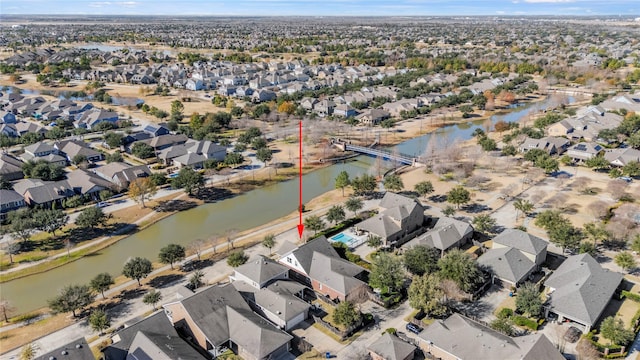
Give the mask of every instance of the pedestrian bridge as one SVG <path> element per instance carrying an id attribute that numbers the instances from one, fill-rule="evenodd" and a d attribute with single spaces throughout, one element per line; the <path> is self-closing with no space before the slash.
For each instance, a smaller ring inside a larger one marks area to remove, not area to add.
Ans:
<path id="1" fill-rule="evenodd" d="M 424 166 L 424 164 L 420 163 L 418 158 L 413 156 L 387 150 L 370 147 L 366 147 L 354 145 L 339 139 L 332 139 L 331 141 L 333 145 L 339 148 L 343 151 L 351 151 L 375 157 L 378 157 L 390 161 L 412 166 Z"/>

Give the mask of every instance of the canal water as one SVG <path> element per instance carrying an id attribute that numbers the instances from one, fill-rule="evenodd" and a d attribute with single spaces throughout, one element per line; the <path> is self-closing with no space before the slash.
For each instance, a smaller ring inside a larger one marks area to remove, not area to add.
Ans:
<path id="1" fill-rule="evenodd" d="M 171 243 L 186 245 L 195 239 L 206 239 L 231 229 L 243 231 L 280 218 L 296 210 L 298 202 L 297 193 L 298 185 L 297 180 L 291 180 L 251 191 L 241 195 L 205 205 L 178 213 L 124 239 L 96 255 L 87 257 L 47 272 L 8 282 L 0 285 L 0 297 L 9 300 L 16 307 L 18 312 L 27 312 L 47 305 L 45 300 L 54 296 L 61 287 L 68 284 L 86 284 L 98 273 L 107 272 L 117 276 L 128 258 L 138 256 L 156 260 L 160 248 Z M 373 172 L 374 160 L 361 155 L 354 161 L 332 165 L 304 175 L 303 180 L 303 198 L 305 202 L 334 188 L 334 180 L 340 171 L 346 170 L 352 178 L 368 172 Z M 397 145 L 400 153 L 421 155 L 429 142 L 434 140 L 448 142 L 456 139 L 465 140 L 469 139 L 476 128 L 483 128 L 485 121 L 477 121 L 443 127 L 436 132 L 412 139 Z M 550 97 L 543 101 L 526 105 L 508 114 L 494 116 L 490 119 L 494 123 L 500 120 L 511 122 L 519 121 L 540 110 L 556 106 L 562 102 L 573 102 L 573 98 L 563 97 Z"/>

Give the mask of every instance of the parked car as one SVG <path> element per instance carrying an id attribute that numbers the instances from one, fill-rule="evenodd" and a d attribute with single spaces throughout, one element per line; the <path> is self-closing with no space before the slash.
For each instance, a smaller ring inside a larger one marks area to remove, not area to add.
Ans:
<path id="1" fill-rule="evenodd" d="M 580 337 L 582 335 L 582 331 L 581 331 L 577 328 L 573 326 L 572 326 L 568 328 L 564 335 L 564 339 L 569 342 L 571 343 L 575 343 Z"/>
<path id="2" fill-rule="evenodd" d="M 622 180 L 628 183 L 632 182 L 632 178 L 630 177 L 624 176 L 620 176 L 622 177 L 618 177 L 617 179 Z"/>
<path id="3" fill-rule="evenodd" d="M 196 261 L 192 260 L 188 260 L 184 262 L 180 267 L 181 270 L 187 272 L 194 270 L 196 267 Z"/>
<path id="4" fill-rule="evenodd" d="M 420 327 L 412 323 L 407 323 L 406 328 L 409 331 L 415 334 L 419 334 L 423 329 Z"/>
<path id="5" fill-rule="evenodd" d="M 96 206 L 99 208 L 103 208 L 109 206 L 110 204 L 106 202 L 98 202 Z"/>

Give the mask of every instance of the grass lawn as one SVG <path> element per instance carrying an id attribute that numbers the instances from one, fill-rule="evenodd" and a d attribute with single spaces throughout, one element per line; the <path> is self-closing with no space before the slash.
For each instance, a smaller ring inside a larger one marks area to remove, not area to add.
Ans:
<path id="1" fill-rule="evenodd" d="M 625 298 L 621 300 L 612 299 L 605 310 L 602 316 L 602 319 L 612 316 L 622 319 L 625 327 L 628 328 L 630 327 L 632 318 L 637 312 L 640 308 L 640 303 Z M 604 338 L 598 333 L 595 335 L 598 336 L 598 342 L 604 345 L 609 345 L 611 344 L 610 340 Z M 635 285 L 633 290 L 637 291 L 637 285 Z"/>
<path id="2" fill-rule="evenodd" d="M 20 347 L 36 339 L 61 329 L 74 323 L 75 321 L 70 314 L 66 313 L 52 316 L 29 325 L 20 327 L 3 332 L 0 336 L 0 348 L 4 352 Z"/>
<path id="3" fill-rule="evenodd" d="M 515 296 L 511 297 L 507 296 L 496 308 L 496 309 L 493 314 L 497 316 L 498 312 L 503 308 L 507 308 L 511 309 L 515 311 L 516 307 L 515 302 Z"/>

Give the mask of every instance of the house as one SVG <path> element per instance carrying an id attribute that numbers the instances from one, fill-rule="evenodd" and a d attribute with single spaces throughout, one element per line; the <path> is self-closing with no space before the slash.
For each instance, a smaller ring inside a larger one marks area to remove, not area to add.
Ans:
<path id="1" fill-rule="evenodd" d="M 162 125 L 152 124 L 148 124 L 143 128 L 143 132 L 148 134 L 153 137 L 157 137 L 163 135 L 167 135 L 170 133 L 169 129 Z"/>
<path id="2" fill-rule="evenodd" d="M 47 143 L 43 142 L 38 142 L 33 144 L 29 145 L 24 148 L 25 153 L 23 155 L 23 160 L 29 160 L 41 157 L 45 157 L 51 154 L 57 154 L 58 150 L 53 146 Z"/>
<path id="3" fill-rule="evenodd" d="M 113 111 L 108 111 L 104 109 L 94 108 L 83 112 L 78 116 L 74 118 L 74 126 L 77 128 L 86 128 L 91 129 L 100 123 L 105 122 L 109 122 L 115 124 L 118 120 L 118 113 Z"/>
<path id="4" fill-rule="evenodd" d="M 293 270 L 292 278 L 308 286 L 312 287 L 314 291 L 331 299 L 348 300 L 357 301 L 362 294 L 368 292 L 368 286 L 363 280 L 366 273 L 365 269 L 341 258 L 333 247 L 325 237 L 321 236 L 306 243 L 296 248 L 287 242 L 279 251 L 280 257 L 279 262 Z"/>
<path id="5" fill-rule="evenodd" d="M 424 208 L 416 200 L 397 194 L 387 191 L 379 204 L 380 212 L 376 215 L 358 224 L 357 227 L 381 238 L 385 246 L 397 245 L 397 243 L 411 237 L 415 231 L 419 230 L 424 222 Z"/>
<path id="6" fill-rule="evenodd" d="M 459 314 L 455 313 L 444 320 L 437 320 L 418 335 L 420 348 L 432 357 L 443 360 L 475 360 L 484 359 L 519 360 L 563 360 L 564 356 L 559 352 L 554 344 L 542 333 L 533 334 L 516 337 L 507 336 Z"/>
<path id="7" fill-rule="evenodd" d="M 551 136 L 558 137 L 567 136 L 574 131 L 574 127 L 569 120 L 565 119 L 550 125 L 547 129 L 547 133 Z"/>
<path id="8" fill-rule="evenodd" d="M 58 348 L 34 358 L 36 360 L 50 360 L 54 359 L 67 360 L 94 360 L 95 358 L 89 346 L 84 337 L 72 341 Z"/>
<path id="9" fill-rule="evenodd" d="M 491 269 L 493 283 L 497 280 L 516 286 L 517 286 L 528 280 L 532 273 L 540 269 L 542 263 L 546 260 L 547 246 L 547 242 L 535 236 L 517 229 L 509 229 L 494 238 L 492 248 L 480 256 L 477 260 L 479 264 Z"/>
<path id="10" fill-rule="evenodd" d="M 160 135 L 147 140 L 143 140 L 142 142 L 153 147 L 155 151 L 159 151 L 173 146 L 186 143 L 188 139 L 187 135 L 181 134 L 174 135 L 170 134 L 165 135 Z M 130 149 L 132 145 L 128 148 Z"/>
<path id="11" fill-rule="evenodd" d="M 406 342 L 395 335 L 387 332 L 386 332 L 367 348 L 372 360 L 410 360 L 414 359 L 417 348 L 413 345 Z"/>
<path id="12" fill-rule="evenodd" d="M 96 200 L 100 199 L 99 193 L 104 190 L 115 188 L 115 186 L 109 181 L 100 177 L 94 173 L 81 169 L 77 169 L 67 174 L 67 182 L 76 194 L 86 196 Z"/>
<path id="13" fill-rule="evenodd" d="M 15 124 L 0 124 L 0 134 L 9 137 L 15 138 L 20 136 L 19 132 L 18 132 L 16 127 Z"/>
<path id="14" fill-rule="evenodd" d="M 73 189 L 66 180 L 61 180 L 63 181 L 50 182 L 40 181 L 37 186 L 27 188 L 23 194 L 26 204 L 32 207 L 39 206 L 37 207 L 48 208 L 52 207 L 54 203 L 58 205 L 58 208 L 62 208 L 62 203 L 65 199 L 75 195 Z"/>
<path id="15" fill-rule="evenodd" d="M 74 140 L 68 140 L 55 143 L 54 146 L 58 151 L 59 154 L 66 157 L 68 161 L 72 161 L 77 156 L 84 156 L 89 163 L 94 163 L 100 161 L 104 159 L 104 155 L 102 153 L 90 148 L 88 144 L 82 141 Z"/>
<path id="16" fill-rule="evenodd" d="M 191 338 L 193 342 L 216 357 L 228 349 L 232 350 L 244 359 L 263 359 L 274 358 L 286 354 L 290 348 L 291 336 L 276 327 L 272 323 L 253 312 L 242 296 L 231 283 L 223 286 L 212 286 L 179 301 L 168 303 L 163 306 L 170 321 L 178 330 Z"/>
<path id="17" fill-rule="evenodd" d="M 640 151 L 630 147 L 628 148 L 607 149 L 604 154 L 604 158 L 612 165 L 621 167 L 626 165 L 631 162 L 640 162 Z"/>
<path id="18" fill-rule="evenodd" d="M 409 241 L 404 247 L 410 248 L 418 245 L 422 245 L 440 250 L 442 255 L 447 251 L 453 248 L 459 248 L 471 240 L 473 236 L 473 227 L 469 224 L 463 221 L 448 217 L 443 217 L 438 220 L 433 229 Z"/>
<path id="19" fill-rule="evenodd" d="M 301 100 L 300 105 L 302 108 L 308 111 L 312 111 L 316 103 L 317 105 L 318 101 L 318 100 L 314 98 L 305 98 Z"/>
<path id="20" fill-rule="evenodd" d="M 0 189 L 0 221 L 4 221 L 7 217 L 9 212 L 14 211 L 26 206 L 23 196 L 13 190 L 4 189 Z"/>
<path id="21" fill-rule="evenodd" d="M 255 91 L 254 91 L 251 97 L 252 102 L 265 102 L 275 100 L 277 96 L 276 93 L 270 90 L 264 89 L 259 89 Z"/>
<path id="22" fill-rule="evenodd" d="M 104 360 L 156 359 L 167 360 L 173 359 L 196 360 L 204 360 L 206 358 L 179 336 L 164 312 L 160 311 L 142 320 L 136 322 L 130 325 L 125 324 L 125 328 L 112 334 L 111 339 L 111 344 L 106 347 L 102 350 Z"/>
<path id="23" fill-rule="evenodd" d="M 15 124 L 17 121 L 16 117 L 12 112 L 8 112 L 3 110 L 0 110 L 0 124 Z"/>
<path id="24" fill-rule="evenodd" d="M 553 137 L 545 137 L 540 139 L 528 138 L 519 146 L 519 151 L 525 153 L 530 150 L 535 149 L 539 149 L 544 151 L 550 155 L 557 154 L 561 154 L 565 152 L 571 143 L 568 139 L 560 137 Z"/>
<path id="25" fill-rule="evenodd" d="M 188 90 L 196 91 L 203 90 L 205 87 L 203 81 L 198 79 L 188 79 L 184 87 Z"/>
<path id="26" fill-rule="evenodd" d="M 207 159 L 203 155 L 195 153 L 189 153 L 173 158 L 173 164 L 180 168 L 187 167 L 194 169 L 202 169 L 204 166 L 204 161 Z"/>
<path id="27" fill-rule="evenodd" d="M 92 170 L 94 173 L 100 177 L 111 182 L 121 189 L 128 188 L 129 184 L 136 179 L 150 176 L 151 172 L 148 166 L 145 165 L 133 166 L 120 162 L 113 162 Z"/>
<path id="28" fill-rule="evenodd" d="M 189 139 L 186 143 L 170 147 L 163 150 L 158 154 L 158 158 L 166 164 L 170 165 L 175 162 L 181 167 L 185 166 L 196 167 L 202 167 L 205 160 L 209 159 L 219 161 L 223 161 L 227 154 L 226 147 L 219 145 L 207 140 L 201 141 Z"/>
<path id="29" fill-rule="evenodd" d="M 315 104 L 313 108 L 313 111 L 317 113 L 319 116 L 323 117 L 332 115 L 336 106 L 336 105 L 333 101 L 329 100 L 322 100 Z"/>
<path id="30" fill-rule="evenodd" d="M 544 305 L 545 317 L 551 313 L 557 314 L 559 323 L 568 320 L 583 328 L 585 334 L 597 323 L 615 292 L 623 279 L 623 274 L 603 269 L 600 264 L 587 253 L 568 257 L 552 275 L 543 284 L 548 288 L 547 293 L 548 298 Z"/>
<path id="31" fill-rule="evenodd" d="M 604 152 L 604 148 L 600 145 L 592 142 L 590 143 L 581 142 L 568 148 L 567 155 L 575 161 L 585 161 L 597 156 L 603 152 Z"/>
<path id="32" fill-rule="evenodd" d="M 386 119 L 390 118 L 389 112 L 379 109 L 367 109 L 360 114 L 356 116 L 356 119 L 360 121 L 363 124 L 371 126 L 376 125 Z"/>
<path id="33" fill-rule="evenodd" d="M 627 111 L 640 112 L 640 99 L 637 95 L 627 94 L 621 94 L 610 99 L 606 100 L 600 104 L 601 107 L 609 111 L 616 110 L 626 109 Z"/>
<path id="34" fill-rule="evenodd" d="M 23 162 L 20 160 L 8 154 L 0 154 L 0 177 L 8 181 L 18 180 L 23 178 L 24 176 L 22 169 Z"/>
<path id="35" fill-rule="evenodd" d="M 289 268 L 264 256 L 260 256 L 258 259 L 246 263 L 236 268 L 231 278 L 234 281 L 243 281 L 258 289 L 263 288 L 272 282 L 278 280 L 284 280 L 289 279 Z"/>
<path id="36" fill-rule="evenodd" d="M 350 117 L 354 117 L 358 114 L 357 110 L 349 105 L 345 104 L 340 104 L 335 107 L 334 112 L 335 116 L 340 116 L 346 118 Z"/>
<path id="37" fill-rule="evenodd" d="M 39 125 L 29 121 L 23 121 L 12 124 L 15 128 L 18 136 L 22 136 L 28 133 L 33 133 L 42 136 L 44 136 L 47 131 L 47 129 Z"/>

